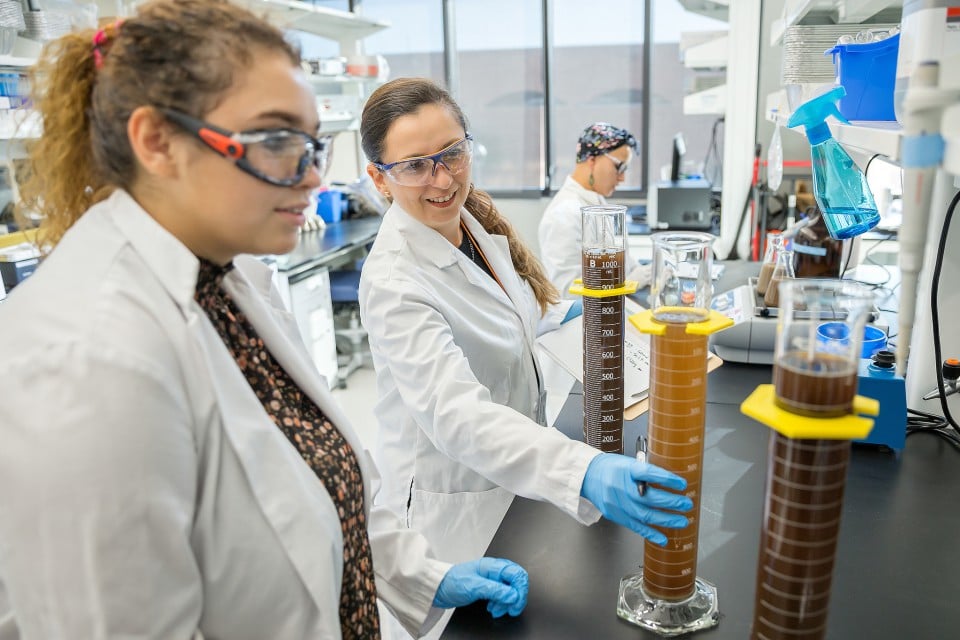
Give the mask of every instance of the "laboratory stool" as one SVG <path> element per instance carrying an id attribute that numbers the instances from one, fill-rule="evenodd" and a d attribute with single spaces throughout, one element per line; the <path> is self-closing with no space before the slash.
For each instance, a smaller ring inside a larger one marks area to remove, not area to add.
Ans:
<path id="1" fill-rule="evenodd" d="M 344 327 L 335 329 L 335 336 L 346 342 L 349 347 L 347 354 L 350 358 L 343 364 L 338 366 L 337 379 L 334 388 L 345 388 L 347 378 L 365 363 L 365 357 L 369 355 L 369 351 L 365 344 L 367 334 L 360 322 L 358 291 L 361 271 L 357 270 L 335 270 L 329 272 L 331 299 L 334 306 L 334 316 L 345 317 Z"/>

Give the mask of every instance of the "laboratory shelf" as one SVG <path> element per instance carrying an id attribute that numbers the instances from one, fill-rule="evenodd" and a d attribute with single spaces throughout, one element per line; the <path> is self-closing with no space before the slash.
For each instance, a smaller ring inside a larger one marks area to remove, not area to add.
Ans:
<path id="1" fill-rule="evenodd" d="M 680 0 L 680 4 L 688 11 L 694 13 L 710 18 L 722 21 L 728 21 L 730 0 Z"/>
<path id="2" fill-rule="evenodd" d="M 337 41 L 358 40 L 387 28 L 390 24 L 351 13 L 317 6 L 294 0 L 234 0 L 239 4 L 259 15 L 263 15 L 278 27 L 303 31 Z"/>
<path id="3" fill-rule="evenodd" d="M 684 115 L 722 115 L 725 113 L 727 90 L 727 85 L 723 84 L 712 88 L 691 94 L 684 97 L 683 106 L 683 111 Z"/>
<path id="4" fill-rule="evenodd" d="M 24 57 L 8 55 L 0 55 L 0 68 L 4 68 L 25 69 L 31 67 L 36 62 L 35 58 Z"/>
<path id="5" fill-rule="evenodd" d="M 710 40 L 690 46 L 682 51 L 683 62 L 686 67 L 692 69 L 709 69 L 726 68 L 729 55 L 729 37 L 726 33 Z"/>
<path id="6" fill-rule="evenodd" d="M 895 7 L 902 7 L 904 0 L 786 0 L 782 17 L 773 22 L 771 28 L 771 45 L 775 46 L 781 43 L 785 30 L 789 27 L 800 24 L 809 17 L 816 17 L 824 22 L 847 24 L 855 24 L 862 23 L 883 10 Z"/>
<path id="7" fill-rule="evenodd" d="M 836 122 L 829 122 L 830 129 L 835 139 L 845 147 L 855 149 L 871 155 L 880 154 L 894 161 L 899 161 L 902 136 L 902 128 L 898 122 L 854 122 L 850 124 L 844 124 Z"/>

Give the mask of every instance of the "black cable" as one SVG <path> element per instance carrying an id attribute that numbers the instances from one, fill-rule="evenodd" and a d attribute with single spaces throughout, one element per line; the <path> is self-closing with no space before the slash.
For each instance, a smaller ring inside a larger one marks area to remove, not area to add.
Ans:
<path id="1" fill-rule="evenodd" d="M 719 125 L 725 121 L 724 116 L 720 116 L 714 122 L 712 127 L 710 144 L 708 146 L 703 163 L 703 171 L 704 177 L 712 187 L 715 181 L 708 172 L 708 165 L 712 151 L 717 163 L 718 171 L 717 175 L 722 175 L 722 159 L 719 153 L 719 148 L 717 142 L 717 129 Z"/>
<path id="2" fill-rule="evenodd" d="M 931 288 L 931 314 L 936 374 L 940 400 L 944 418 L 960 436 L 960 427 L 953 418 L 950 412 L 945 391 L 945 387 L 941 365 L 942 357 L 938 303 L 938 292 L 941 273 L 947 240 L 951 225 L 953 215 L 960 198 L 960 191 L 958 191 L 951 201 L 946 212 L 940 236 L 936 258 L 932 275 Z"/>

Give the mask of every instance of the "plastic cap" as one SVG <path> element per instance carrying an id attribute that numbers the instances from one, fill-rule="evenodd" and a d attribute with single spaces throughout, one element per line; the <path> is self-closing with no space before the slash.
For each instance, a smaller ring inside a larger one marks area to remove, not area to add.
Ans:
<path id="1" fill-rule="evenodd" d="M 942 366 L 942 374 L 944 378 L 951 381 L 960 378 L 960 360 L 953 358 L 945 360 Z"/>
<path id="2" fill-rule="evenodd" d="M 836 102 L 847 94 L 842 84 L 826 93 L 810 100 L 803 104 L 792 114 L 787 123 L 788 127 L 793 128 L 799 126 L 804 126 L 806 135 L 811 144 L 818 144 L 831 137 L 828 129 L 825 124 L 827 118 L 833 116 L 841 122 L 848 124 L 849 122 L 839 111 Z"/>
<path id="3" fill-rule="evenodd" d="M 894 352 L 886 350 L 879 350 L 873 356 L 873 364 L 879 368 L 894 368 L 896 361 L 896 357 Z"/>

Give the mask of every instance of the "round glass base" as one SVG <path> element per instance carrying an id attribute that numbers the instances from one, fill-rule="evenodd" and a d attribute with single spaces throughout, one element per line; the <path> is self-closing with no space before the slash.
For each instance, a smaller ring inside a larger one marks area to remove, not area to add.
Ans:
<path id="1" fill-rule="evenodd" d="M 674 602 L 657 599 L 649 596 L 643 589 L 643 575 L 641 566 L 641 572 L 623 577 L 620 584 L 617 612 L 620 618 L 663 636 L 676 636 L 716 626 L 719 621 L 719 612 L 716 586 L 700 578 L 696 578 L 694 593 L 686 600 Z"/>

